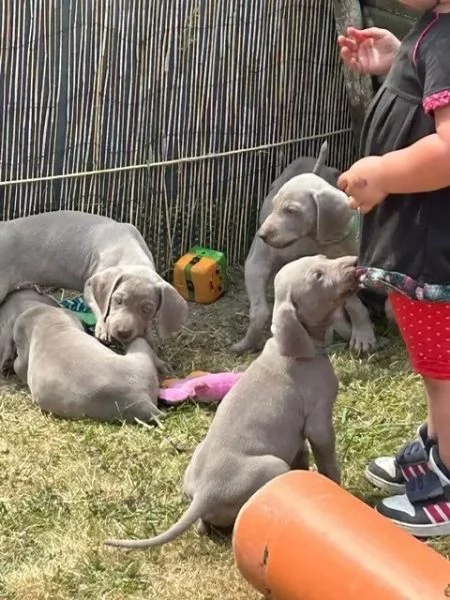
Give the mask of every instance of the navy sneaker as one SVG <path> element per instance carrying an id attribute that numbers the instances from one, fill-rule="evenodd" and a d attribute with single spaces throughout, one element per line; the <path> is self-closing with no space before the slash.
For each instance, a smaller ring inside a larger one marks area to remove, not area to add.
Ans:
<path id="1" fill-rule="evenodd" d="M 419 427 L 417 434 L 417 439 L 407 444 L 399 450 L 395 456 L 377 458 L 368 465 L 365 471 L 366 478 L 375 486 L 387 493 L 392 494 L 397 494 L 404 493 L 406 488 L 406 483 L 418 475 L 425 475 L 429 470 L 428 462 L 430 449 L 435 444 L 435 440 L 429 440 L 427 433 L 427 425 L 424 424 Z"/>
<path id="2" fill-rule="evenodd" d="M 397 525 L 416 537 L 421 538 L 450 535 L 450 473 L 440 459 L 437 446 L 433 446 L 429 452 L 428 470 L 407 481 L 405 493 L 383 499 L 376 507 L 377 512 L 388 518 Z"/>

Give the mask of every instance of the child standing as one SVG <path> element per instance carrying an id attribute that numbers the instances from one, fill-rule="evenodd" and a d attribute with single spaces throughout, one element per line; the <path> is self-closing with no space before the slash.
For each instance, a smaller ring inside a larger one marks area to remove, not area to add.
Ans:
<path id="1" fill-rule="evenodd" d="M 428 403 L 428 420 L 419 429 L 417 439 L 401 449 L 395 457 L 380 457 L 367 466 L 366 475 L 371 482 L 393 495 L 379 502 L 377 510 L 416 536 L 450 535 L 450 0 L 402 0 L 404 4 L 425 12 L 401 43 L 388 31 L 376 28 L 360 31 L 350 27 L 346 36 L 338 37 L 342 59 L 353 69 L 361 72 L 387 76 L 369 108 L 362 134 L 361 150 L 364 157 L 340 176 L 339 185 L 350 197 L 350 205 L 364 214 L 359 261 L 362 287 L 383 287 L 388 290 L 392 308 L 407 348 L 413 369 L 423 377 Z"/>

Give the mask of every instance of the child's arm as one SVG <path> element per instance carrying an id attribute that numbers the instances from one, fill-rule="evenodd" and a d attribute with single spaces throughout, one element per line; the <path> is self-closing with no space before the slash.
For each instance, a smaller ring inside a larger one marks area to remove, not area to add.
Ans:
<path id="1" fill-rule="evenodd" d="M 353 208 L 358 208 L 365 214 L 391 194 L 423 193 L 445 188 L 450 186 L 450 61 L 447 56 L 450 43 L 450 21 L 446 19 L 435 19 L 421 37 L 412 57 L 419 78 L 423 86 L 422 104 L 424 112 L 434 118 L 436 133 L 425 137 L 405 149 L 390 152 L 382 156 L 369 156 L 358 161 L 339 178 L 338 184 L 350 197 L 349 205 Z"/>
<path id="2" fill-rule="evenodd" d="M 443 108 L 435 109 L 436 133 L 423 138 L 412 145 L 404 149 L 388 153 L 381 157 L 380 164 L 383 188 L 386 194 L 413 193 L 427 192 L 450 186 L 450 106 Z"/>
<path id="3" fill-rule="evenodd" d="M 437 190 L 450 186 L 450 61 L 448 57 L 448 50 L 450 42 L 450 28 L 448 19 L 441 20 L 435 19 L 428 27 L 419 39 L 412 58 L 414 62 L 418 77 L 423 85 L 423 95 L 422 99 L 424 112 L 434 117 L 436 133 L 421 139 L 407 148 L 389 153 L 383 156 L 380 164 L 383 179 L 382 184 L 386 194 L 406 193 L 421 193 Z"/>
<path id="4" fill-rule="evenodd" d="M 358 208 L 365 214 L 391 194 L 423 193 L 440 189 L 450 186 L 450 106 L 435 109 L 436 133 L 425 137 L 405 149 L 390 152 L 382 156 L 369 156 L 358 161 L 347 171 L 342 174 L 338 181 L 339 188 L 345 191 L 350 197 L 349 206 L 354 209 Z"/>

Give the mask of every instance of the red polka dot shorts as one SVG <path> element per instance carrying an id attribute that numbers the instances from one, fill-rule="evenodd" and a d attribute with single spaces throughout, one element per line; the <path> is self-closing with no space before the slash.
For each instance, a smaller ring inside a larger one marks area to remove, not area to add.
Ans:
<path id="1" fill-rule="evenodd" d="M 450 380 L 450 302 L 431 302 L 415 300 L 409 298 L 403 294 L 396 292 L 389 294 L 392 309 L 406 345 L 412 366 L 415 371 L 424 377 L 443 380 Z"/>

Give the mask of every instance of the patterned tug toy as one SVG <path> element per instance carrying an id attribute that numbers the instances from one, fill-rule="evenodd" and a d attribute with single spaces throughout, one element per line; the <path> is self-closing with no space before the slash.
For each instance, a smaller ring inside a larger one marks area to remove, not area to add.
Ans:
<path id="1" fill-rule="evenodd" d="M 88 330 L 94 330 L 96 323 L 96 319 L 94 315 L 85 302 L 82 296 L 76 296 L 78 297 L 67 299 L 63 299 L 58 302 L 60 306 L 68 310 L 75 312 L 80 319 Z"/>

